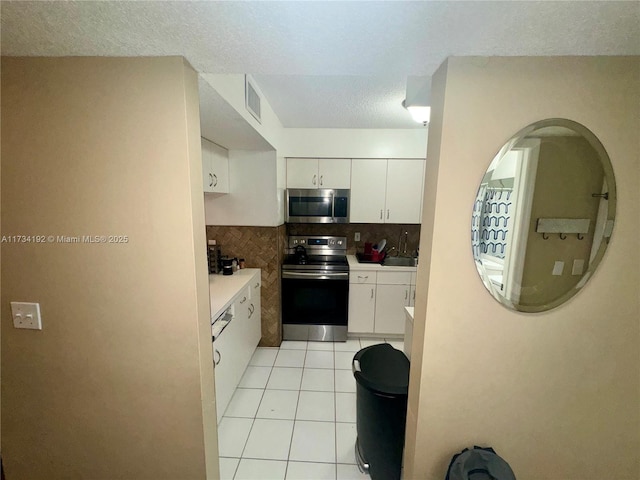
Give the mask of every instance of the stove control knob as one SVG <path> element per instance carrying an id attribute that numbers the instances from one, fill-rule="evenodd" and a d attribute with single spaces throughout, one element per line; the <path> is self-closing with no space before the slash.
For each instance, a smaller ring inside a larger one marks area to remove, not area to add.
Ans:
<path id="1" fill-rule="evenodd" d="M 306 242 L 306 240 L 305 239 L 301 239 L 300 242 L 300 244 L 305 244 Z"/>
<path id="2" fill-rule="evenodd" d="M 334 239 L 330 239 L 329 241 L 329 245 L 335 245 L 336 241 Z"/>
<path id="3" fill-rule="evenodd" d="M 342 243 L 342 240 L 338 240 L 337 243 L 338 245 L 342 245 L 343 241 Z"/>
<path id="4" fill-rule="evenodd" d="M 296 239 L 294 239 L 293 242 L 294 246 L 296 244 L 298 244 L 298 240 Z"/>

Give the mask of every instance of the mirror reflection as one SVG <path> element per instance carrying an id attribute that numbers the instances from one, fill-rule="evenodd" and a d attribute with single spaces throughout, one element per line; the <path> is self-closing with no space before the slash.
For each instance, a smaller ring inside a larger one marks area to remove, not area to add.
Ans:
<path id="1" fill-rule="evenodd" d="M 478 272 L 485 286 L 493 297 L 508 308 L 525 312 L 539 312 L 556 307 L 577 293 L 590 277 L 603 255 L 612 233 L 615 214 L 615 183 L 611 164 L 604 148 L 595 136 L 581 124 L 565 119 L 550 119 L 533 124 L 519 132 L 502 147 L 490 164 L 478 188 L 473 210 L 471 226 L 472 251 Z"/>

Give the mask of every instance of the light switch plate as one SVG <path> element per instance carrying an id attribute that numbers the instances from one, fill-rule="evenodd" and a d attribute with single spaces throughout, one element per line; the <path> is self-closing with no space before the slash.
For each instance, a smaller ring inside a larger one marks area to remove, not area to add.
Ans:
<path id="1" fill-rule="evenodd" d="M 355 232 L 354 239 L 354 241 L 360 241 L 360 232 Z"/>
<path id="2" fill-rule="evenodd" d="M 572 275 L 582 275 L 584 268 L 584 259 L 574 259 L 572 269 Z"/>
<path id="3" fill-rule="evenodd" d="M 552 275 L 557 276 L 558 276 L 562 275 L 564 267 L 564 262 L 562 261 L 556 261 L 553 268 Z"/>
<path id="4" fill-rule="evenodd" d="M 42 324 L 40 312 L 40 308 L 38 303 L 16 302 L 11 302 L 11 307 L 14 326 L 16 328 L 29 329 L 42 330 Z"/>

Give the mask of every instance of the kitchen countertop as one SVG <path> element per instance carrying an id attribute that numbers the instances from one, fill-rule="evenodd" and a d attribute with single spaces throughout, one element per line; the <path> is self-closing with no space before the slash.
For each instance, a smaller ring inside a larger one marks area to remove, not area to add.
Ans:
<path id="1" fill-rule="evenodd" d="M 217 319 L 220 314 L 231 305 L 233 299 L 237 294 L 241 290 L 248 285 L 251 279 L 256 273 L 260 274 L 260 269 L 254 268 L 246 268 L 236 271 L 231 275 L 213 274 L 209 275 L 210 304 L 211 312 L 211 322 Z"/>
<path id="2" fill-rule="evenodd" d="M 350 270 L 371 271 L 387 271 L 410 272 L 416 272 L 418 267 L 400 266 L 385 266 L 378 263 L 359 263 L 355 255 L 347 255 L 347 258 L 349 265 Z"/>
<path id="3" fill-rule="evenodd" d="M 414 317 L 414 307 L 404 307 L 405 309 L 406 314 L 406 318 L 410 320 L 411 323 L 413 323 Z"/>

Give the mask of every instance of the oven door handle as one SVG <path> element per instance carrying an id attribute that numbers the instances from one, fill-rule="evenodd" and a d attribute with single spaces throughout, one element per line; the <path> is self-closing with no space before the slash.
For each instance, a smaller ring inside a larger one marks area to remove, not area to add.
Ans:
<path id="1" fill-rule="evenodd" d="M 348 280 L 349 276 L 349 272 L 334 272 L 320 273 L 302 272 L 298 272 L 282 271 L 282 278 L 287 279 L 307 279 L 330 280 Z"/>

